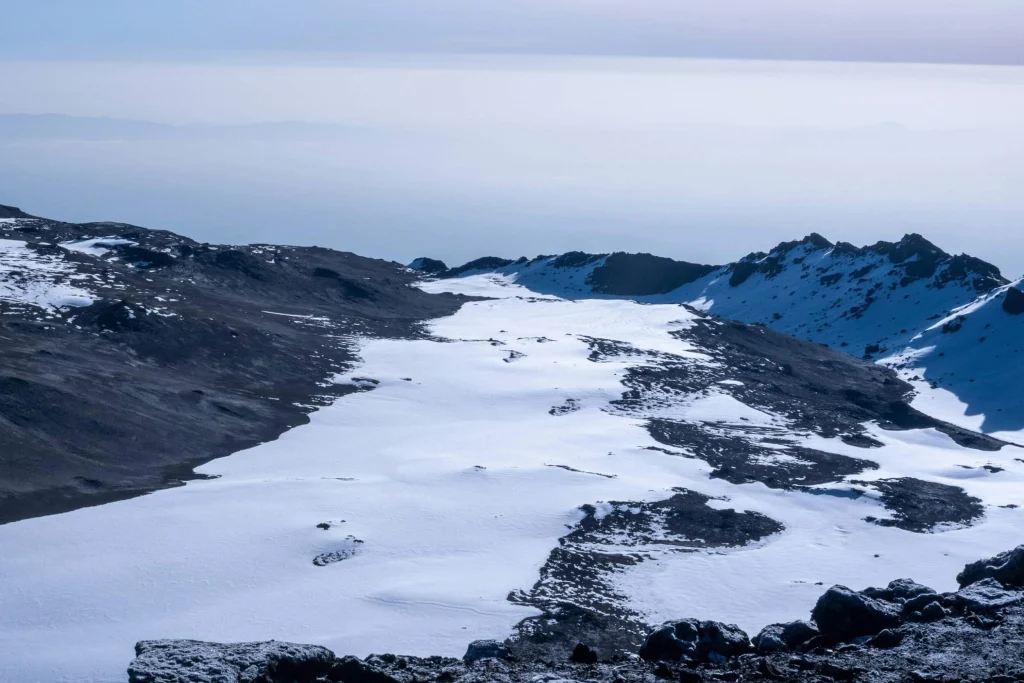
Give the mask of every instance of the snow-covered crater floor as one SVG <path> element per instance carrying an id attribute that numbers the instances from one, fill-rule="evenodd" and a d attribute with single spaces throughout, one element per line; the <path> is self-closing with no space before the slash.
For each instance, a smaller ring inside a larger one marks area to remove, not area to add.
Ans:
<path id="1" fill-rule="evenodd" d="M 141 498 L 0 526 L 0 681 L 122 681 L 137 639 L 190 638 L 219 641 L 280 640 L 322 644 L 343 655 L 382 652 L 459 655 L 474 638 L 504 638 L 535 610 L 508 602 L 509 591 L 531 588 L 556 542 L 583 516 L 578 506 L 606 501 L 657 501 L 681 486 L 715 497 L 714 507 L 757 511 L 783 524 L 786 530 L 752 546 L 711 552 L 661 553 L 614 576 L 614 584 L 649 621 L 688 616 L 733 621 L 751 633 L 770 622 L 803 617 L 824 586 L 840 582 L 858 588 L 906 575 L 945 590 L 962 564 L 1020 544 L 1018 511 L 995 506 L 1020 502 L 1024 471 L 1011 452 L 985 453 L 963 449 L 937 431 L 871 432 L 885 447 L 869 451 L 813 436 L 807 446 L 873 460 L 881 467 L 858 478 L 914 476 L 959 486 L 986 502 L 985 518 L 972 527 L 922 535 L 868 523 L 862 518 L 889 516 L 871 494 L 856 500 L 712 480 L 706 462 L 661 453 L 639 419 L 608 409 L 624 390 L 619 380 L 632 360 L 591 363 L 583 336 L 606 338 L 701 360 L 705 357 L 668 333 L 689 324 L 692 315 L 677 305 L 644 305 L 622 300 L 565 300 L 534 295 L 504 278 L 484 275 L 424 284 L 425 289 L 491 296 L 431 325 L 435 340 L 361 342 L 362 365 L 346 381 L 378 380 L 374 389 L 346 396 L 273 442 L 209 463 L 199 471 L 218 477 Z M 721 420 L 750 419 L 750 408 L 722 400 L 712 405 Z M 1006 469 L 997 476 L 973 476 L 960 466 L 994 462 Z M 706 420 L 709 405 L 696 405 L 691 414 Z M 579 409 L 551 415 L 571 398 Z"/>

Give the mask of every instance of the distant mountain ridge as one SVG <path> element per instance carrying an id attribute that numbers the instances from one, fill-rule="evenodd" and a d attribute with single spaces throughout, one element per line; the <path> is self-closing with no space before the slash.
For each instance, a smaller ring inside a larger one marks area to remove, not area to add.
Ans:
<path id="1" fill-rule="evenodd" d="M 648 254 L 590 254 L 579 252 L 514 260 L 487 257 L 450 269 L 437 260 L 419 259 L 410 266 L 442 279 L 490 272 L 504 276 L 535 291 L 572 298 L 628 298 L 651 303 L 684 303 L 721 317 L 765 326 L 904 369 L 908 380 L 915 377 L 949 389 L 967 404 L 966 416 L 985 414 L 986 430 L 1023 429 L 1024 424 L 995 417 L 992 401 L 1002 401 L 1020 373 L 1006 371 L 1008 363 L 1019 363 L 1024 332 L 1024 315 L 1019 315 L 1020 283 L 1007 281 L 996 266 L 968 254 L 951 255 L 918 234 L 908 234 L 897 242 L 882 241 L 861 248 L 846 242 L 833 243 L 815 232 L 799 240 L 781 243 L 767 252 L 757 251 L 726 265 L 696 264 Z M 944 349 L 952 344 L 952 332 L 967 330 L 957 339 L 955 357 L 949 357 Z"/>

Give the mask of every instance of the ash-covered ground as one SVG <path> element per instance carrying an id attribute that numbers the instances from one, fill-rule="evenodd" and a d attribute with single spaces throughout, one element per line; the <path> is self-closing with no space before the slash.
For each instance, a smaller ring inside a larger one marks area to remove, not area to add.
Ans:
<path id="1" fill-rule="evenodd" d="M 353 337 L 415 338 L 423 320 L 453 313 L 464 300 L 453 296 L 427 294 L 411 286 L 416 277 L 397 264 L 322 248 L 260 245 L 229 246 L 200 243 L 173 233 L 117 223 L 72 224 L 36 218 L 4 206 L 0 218 L 0 456 L 0 524 L 126 498 L 194 479 L 193 469 L 203 463 L 273 439 L 289 429 L 308 422 L 308 413 L 357 387 L 328 381 L 357 361 Z"/>

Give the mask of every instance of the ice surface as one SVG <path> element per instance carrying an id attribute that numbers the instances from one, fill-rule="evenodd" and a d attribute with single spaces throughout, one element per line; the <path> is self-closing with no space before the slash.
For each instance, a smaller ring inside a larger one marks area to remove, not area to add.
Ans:
<path id="1" fill-rule="evenodd" d="M 857 588 L 907 575 L 946 590 L 963 564 L 1019 544 L 1020 511 L 991 507 L 975 527 L 921 535 L 864 522 L 864 516 L 887 517 L 874 494 L 854 500 L 710 480 L 707 463 L 660 452 L 638 418 L 608 408 L 624 391 L 620 379 L 633 357 L 591 363 L 585 336 L 619 339 L 641 348 L 703 358 L 668 332 L 688 325 L 693 314 L 678 305 L 641 305 L 626 300 L 568 300 L 536 295 L 502 276 L 484 275 L 424 284 L 424 288 L 490 296 L 430 325 L 437 339 L 362 341 L 360 367 L 340 381 L 378 380 L 373 389 L 345 396 L 278 440 L 206 464 L 199 471 L 220 476 L 136 499 L 0 526 L 0 679 L 28 683 L 121 681 L 137 639 L 168 637 L 232 641 L 277 639 L 326 645 L 338 653 L 462 654 L 469 640 L 505 637 L 531 610 L 506 601 L 509 591 L 531 588 L 556 541 L 581 517 L 580 504 L 666 499 L 677 486 L 723 498 L 712 505 L 761 512 L 787 525 L 785 531 L 754 546 L 722 551 L 660 554 L 615 577 L 633 608 L 656 619 L 696 616 L 734 621 L 751 633 L 771 621 L 804 617 L 822 588 L 838 581 Z M 886 432 L 871 428 L 883 447 L 867 451 L 819 437 L 803 437 L 810 447 L 876 460 L 881 468 L 859 477 L 912 476 L 954 484 L 994 505 L 1024 502 L 1024 467 L 1010 450 L 994 453 L 966 450 L 935 431 Z M 679 406 L 679 418 L 779 421 L 728 397 L 715 395 Z M 996 475 L 961 478 L 963 467 L 991 463 L 1006 469 Z M 582 409 L 555 417 L 549 410 L 575 398 Z M 344 557 L 321 567 L 312 561 L 331 552 Z M 525 354 L 515 364 L 502 361 L 512 350 Z"/>

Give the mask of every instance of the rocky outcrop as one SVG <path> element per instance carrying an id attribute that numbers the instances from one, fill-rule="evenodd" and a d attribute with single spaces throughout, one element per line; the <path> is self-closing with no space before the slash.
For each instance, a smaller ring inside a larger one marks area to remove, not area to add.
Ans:
<path id="1" fill-rule="evenodd" d="M 1004 296 L 1002 306 L 1003 310 L 1012 315 L 1018 315 L 1024 313 L 1024 292 L 1014 287 L 1009 287 Z"/>
<path id="2" fill-rule="evenodd" d="M 580 643 L 562 660 L 511 655 L 508 642 L 474 641 L 463 658 L 372 655 L 366 658 L 340 657 L 321 647 L 276 642 L 220 644 L 181 640 L 141 641 L 128 671 L 130 683 L 419 683 L 426 681 L 462 683 L 650 683 L 657 680 L 703 683 L 715 681 L 787 681 L 800 682 L 861 681 L 865 683 L 947 682 L 1010 683 L 1024 679 L 1024 590 L 988 575 L 997 573 L 1012 582 L 1024 551 L 1024 547 L 967 566 L 960 576 L 962 589 L 942 595 L 909 579 L 898 579 L 883 587 L 857 591 L 834 585 L 817 601 L 810 620 L 768 625 L 750 642 L 745 633 L 734 625 L 688 618 L 667 623 L 651 632 L 640 651 L 640 657 L 615 655 L 605 660 L 587 643 Z"/>
<path id="3" fill-rule="evenodd" d="M 685 619 L 677 622 L 668 622 L 649 635 L 639 653 L 641 658 L 651 661 L 661 661 L 720 662 L 750 650 L 750 643 L 747 634 L 735 625 L 712 621 L 700 621 L 692 619 Z"/>
<path id="4" fill-rule="evenodd" d="M 818 627 L 812 622 L 804 620 L 799 620 L 787 623 L 773 624 L 766 627 L 754 637 L 753 644 L 756 651 L 760 654 L 792 650 L 820 635 Z"/>
<path id="5" fill-rule="evenodd" d="M 1014 549 L 999 554 L 991 558 L 977 561 L 966 566 L 956 577 L 960 586 L 964 587 L 991 577 L 1005 586 L 1024 587 L 1024 544 Z"/>
<path id="6" fill-rule="evenodd" d="M 893 604 L 871 598 L 861 593 L 855 592 L 844 586 L 832 586 L 818 601 L 812 612 L 812 618 L 824 636 L 836 642 L 860 636 L 873 635 L 884 629 L 898 624 L 900 612 Z"/>
<path id="7" fill-rule="evenodd" d="M 470 663 L 483 659 L 500 659 L 509 657 L 509 651 L 505 644 L 495 640 L 478 640 L 470 643 L 463 657 L 463 661 Z"/>
<path id="8" fill-rule="evenodd" d="M 135 647 L 136 658 L 128 668 L 129 683 L 228 683 L 291 683 L 295 681 L 314 681 L 327 676 L 335 664 L 335 655 L 324 647 L 280 642 L 221 644 L 187 640 L 152 640 L 139 642 Z"/>
<path id="9" fill-rule="evenodd" d="M 425 257 L 420 257 L 411 262 L 408 267 L 412 269 L 428 275 L 438 275 L 443 273 L 448 270 L 448 266 L 443 261 Z"/>

